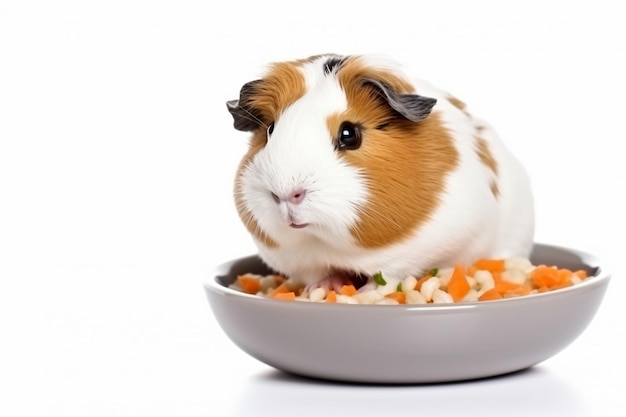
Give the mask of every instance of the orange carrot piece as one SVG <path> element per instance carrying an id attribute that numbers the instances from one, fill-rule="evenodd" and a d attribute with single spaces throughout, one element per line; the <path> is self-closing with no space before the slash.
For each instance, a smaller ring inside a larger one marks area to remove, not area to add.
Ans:
<path id="1" fill-rule="evenodd" d="M 334 290 L 329 290 L 326 296 L 326 302 L 329 303 L 336 303 L 337 300 L 336 293 Z"/>
<path id="2" fill-rule="evenodd" d="M 285 282 L 285 277 L 284 277 L 281 275 L 275 274 L 271 276 L 273 277 L 276 284 L 276 285 L 280 285 Z"/>
<path id="3" fill-rule="evenodd" d="M 462 264 L 456 264 L 453 271 L 452 275 L 448 283 L 448 293 L 453 299 L 455 303 L 463 299 L 468 293 L 470 289 L 470 286 L 465 276 L 465 266 Z"/>
<path id="4" fill-rule="evenodd" d="M 499 279 L 494 279 L 495 285 L 495 290 L 499 292 L 503 297 L 509 296 L 528 295 L 532 290 L 528 285 L 520 284 L 513 283 L 505 280 Z"/>
<path id="5" fill-rule="evenodd" d="M 296 296 L 294 292 L 286 292 L 282 293 L 278 293 L 273 296 L 273 298 L 277 299 L 286 300 L 295 300 L 296 298 Z"/>
<path id="6" fill-rule="evenodd" d="M 578 276 L 579 278 L 584 280 L 585 279 L 587 278 L 587 272 L 584 270 L 578 270 L 574 272 L 574 275 Z"/>
<path id="7" fill-rule="evenodd" d="M 477 299 L 480 301 L 489 301 L 501 299 L 503 298 L 501 294 L 494 288 L 488 290 L 484 293 Z"/>
<path id="8" fill-rule="evenodd" d="M 466 274 L 467 276 L 474 277 L 474 276 L 478 269 L 476 266 L 477 265 L 469 265 L 466 270 Z"/>
<path id="9" fill-rule="evenodd" d="M 284 282 L 272 290 L 268 293 L 268 296 L 273 297 L 275 297 L 277 294 L 291 292 L 291 291 L 285 282 Z"/>
<path id="10" fill-rule="evenodd" d="M 559 269 L 557 273 L 558 281 L 558 282 L 557 286 L 561 287 L 562 286 L 567 286 L 572 282 L 570 281 L 574 274 L 571 270 L 563 268 L 564 269 Z"/>
<path id="11" fill-rule="evenodd" d="M 566 268 L 557 269 L 553 267 L 541 266 L 543 267 L 538 267 L 532 272 L 531 277 L 533 284 L 541 289 L 545 288 L 549 291 L 567 287 L 572 284 L 571 279 L 576 276 L 582 279 L 585 279 L 587 275 L 586 271 L 582 270 L 572 271 Z"/>
<path id="12" fill-rule="evenodd" d="M 555 277 L 556 269 L 544 266 L 537 266 L 531 273 L 531 278 L 533 285 L 539 288 L 548 288 L 554 285 L 556 281 Z"/>
<path id="13" fill-rule="evenodd" d="M 248 275 L 239 275 L 237 278 L 236 283 L 243 292 L 250 294 L 255 294 L 259 291 L 260 287 L 260 278 L 254 276 Z"/>
<path id="14" fill-rule="evenodd" d="M 400 304 L 406 304 L 406 295 L 405 293 L 400 291 L 396 291 L 386 295 L 386 298 L 394 299 L 395 300 Z"/>
<path id="15" fill-rule="evenodd" d="M 479 270 L 486 270 L 490 272 L 503 272 L 505 268 L 505 259 L 479 259 L 474 263 L 475 267 Z"/>
<path id="16" fill-rule="evenodd" d="M 553 291 L 559 289 L 565 288 L 570 286 L 572 285 L 571 281 L 566 283 L 560 284 L 556 284 L 550 287 L 543 286 L 538 288 L 537 287 L 537 292 L 541 293 L 544 292 Z"/>
<path id="17" fill-rule="evenodd" d="M 340 291 L 341 294 L 344 295 L 349 296 L 353 296 L 357 294 L 357 291 L 354 285 L 343 285 Z"/>
<path id="18" fill-rule="evenodd" d="M 559 284 L 550 288 L 549 290 L 552 291 L 568 287 L 572 285 L 572 283 L 570 282 L 566 282 L 568 283 Z"/>
<path id="19" fill-rule="evenodd" d="M 538 287 L 545 287 L 549 289 L 560 284 L 562 280 L 562 276 L 559 276 L 559 270 L 553 267 L 543 266 L 541 267 L 537 267 L 532 271 L 531 275 L 531 279 L 534 285 Z"/>

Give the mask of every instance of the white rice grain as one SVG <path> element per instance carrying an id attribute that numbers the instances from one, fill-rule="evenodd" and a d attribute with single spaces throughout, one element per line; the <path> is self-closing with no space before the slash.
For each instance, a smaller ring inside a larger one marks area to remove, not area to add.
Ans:
<path id="1" fill-rule="evenodd" d="M 435 289 L 432 296 L 433 303 L 437 304 L 446 303 L 453 303 L 454 301 L 451 295 L 444 291 L 440 289 Z"/>
<path id="2" fill-rule="evenodd" d="M 422 285 L 420 291 L 421 293 L 427 301 L 431 301 L 433 299 L 433 295 L 434 291 L 440 289 L 441 281 L 436 277 L 432 277 L 425 281 Z"/>
<path id="3" fill-rule="evenodd" d="M 506 270 L 502 272 L 501 276 L 503 280 L 513 283 L 522 285 L 526 282 L 527 276 L 522 270 L 518 269 L 512 269 L 510 270 Z"/>
<path id="4" fill-rule="evenodd" d="M 479 270 L 474 274 L 474 278 L 477 283 L 479 287 L 479 296 L 485 292 L 495 287 L 495 283 L 491 273 L 485 270 Z"/>
<path id="5" fill-rule="evenodd" d="M 426 304 L 427 302 L 426 298 L 422 295 L 422 293 L 416 290 L 407 290 L 405 291 L 404 291 L 406 295 L 406 300 L 407 304 Z"/>
<path id="6" fill-rule="evenodd" d="M 519 270 L 526 273 L 530 271 L 534 267 L 529 259 L 520 257 L 513 257 L 505 259 L 505 270 L 510 270 L 512 269 Z"/>
<path id="7" fill-rule="evenodd" d="M 357 300 L 352 297 L 341 294 L 340 293 L 337 297 L 336 301 L 337 303 L 348 304 L 359 304 Z"/>
<path id="8" fill-rule="evenodd" d="M 326 296 L 326 292 L 323 288 L 319 287 L 311 291 L 309 295 L 309 299 L 312 301 L 319 302 L 324 300 Z"/>
<path id="9" fill-rule="evenodd" d="M 413 290 L 415 287 L 417 283 L 417 278 L 413 276 L 407 276 L 402 282 L 402 287 L 403 291 Z"/>
<path id="10" fill-rule="evenodd" d="M 370 290 L 368 291 L 360 292 L 353 296 L 360 304 L 373 304 L 385 298 L 383 294 L 376 290 Z"/>

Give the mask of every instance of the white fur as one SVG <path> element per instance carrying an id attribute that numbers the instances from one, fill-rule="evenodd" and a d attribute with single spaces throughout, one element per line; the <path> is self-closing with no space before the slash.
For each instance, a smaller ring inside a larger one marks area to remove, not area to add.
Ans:
<path id="1" fill-rule="evenodd" d="M 278 248 L 270 248 L 257 241 L 260 255 L 269 266 L 282 273 L 306 283 L 313 283 L 326 277 L 330 269 L 339 269 L 371 274 L 381 271 L 390 278 L 399 279 L 435 267 L 448 266 L 458 262 L 469 262 L 483 256 L 528 256 L 533 238 L 533 202 L 529 182 L 524 170 L 504 146 L 489 125 L 470 117 L 447 100 L 448 94 L 421 81 L 413 82 L 417 93 L 438 99 L 435 109 L 452 135 L 460 158 L 458 167 L 448 176 L 442 201 L 431 220 L 422 225 L 407 241 L 376 249 L 358 247 L 349 231 L 358 219 L 358 207 L 364 205 L 368 198 L 367 186 L 358 169 L 347 164 L 338 158 L 325 122 L 329 115 L 346 109 L 347 100 L 336 79 L 323 74 L 322 66 L 326 59 L 320 58 L 301 68 L 307 87 L 306 94 L 286 109 L 276 122 L 274 130 L 266 146 L 253 159 L 240 178 L 244 203 L 254 215 L 260 227 L 278 244 Z M 495 200 L 489 187 L 494 175 L 476 155 L 475 140 L 477 125 L 484 126 L 479 135 L 487 141 L 498 166 L 499 198 Z M 283 197 L 298 189 L 307 189 L 307 194 L 302 204 L 292 204 L 282 200 L 278 205 L 272 198 L 271 192 Z M 401 71 L 389 60 L 376 56 L 362 58 L 365 62 L 395 71 Z M 288 226 L 291 221 L 310 224 L 305 229 L 295 229 Z"/>

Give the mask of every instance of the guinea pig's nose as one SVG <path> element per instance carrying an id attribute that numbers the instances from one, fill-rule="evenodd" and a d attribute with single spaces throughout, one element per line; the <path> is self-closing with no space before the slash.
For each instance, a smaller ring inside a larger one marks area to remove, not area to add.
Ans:
<path id="1" fill-rule="evenodd" d="M 272 197 L 276 203 L 280 203 L 281 201 L 285 201 L 289 202 L 293 204 L 301 204 L 304 199 L 306 194 L 306 190 L 302 189 L 298 189 L 288 194 L 285 198 L 283 198 L 272 191 L 271 194 Z"/>
<path id="2" fill-rule="evenodd" d="M 288 199 L 288 201 L 294 204 L 299 204 L 304 200 L 306 193 L 306 191 L 302 189 L 298 189 L 289 194 Z"/>

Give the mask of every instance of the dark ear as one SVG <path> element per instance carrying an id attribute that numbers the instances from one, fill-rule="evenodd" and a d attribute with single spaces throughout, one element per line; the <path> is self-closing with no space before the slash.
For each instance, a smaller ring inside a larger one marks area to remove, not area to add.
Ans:
<path id="1" fill-rule="evenodd" d="M 255 95 L 258 84 L 262 82 L 262 80 L 256 80 L 244 84 L 240 91 L 240 98 L 238 99 L 227 101 L 226 105 L 234 120 L 234 128 L 241 131 L 252 131 L 263 125 L 259 112 L 251 106 L 251 98 Z"/>
<path id="2" fill-rule="evenodd" d="M 389 105 L 393 109 L 405 118 L 414 122 L 418 122 L 427 118 L 430 114 L 432 109 L 437 101 L 436 99 L 422 96 L 415 94 L 408 94 L 398 93 L 385 83 L 374 79 L 365 79 L 363 85 L 371 85 Z"/>

